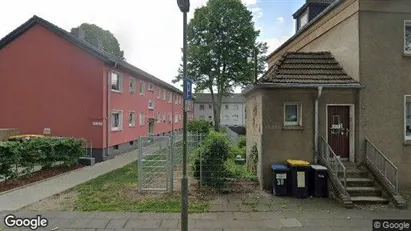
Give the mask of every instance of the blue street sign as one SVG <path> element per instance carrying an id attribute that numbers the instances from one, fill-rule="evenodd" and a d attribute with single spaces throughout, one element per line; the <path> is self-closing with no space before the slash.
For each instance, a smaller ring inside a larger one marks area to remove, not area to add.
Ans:
<path id="1" fill-rule="evenodd" d="M 192 80 L 191 80 L 187 78 L 186 77 L 187 86 L 186 84 L 187 88 L 185 92 L 185 100 L 191 100 L 192 98 Z"/>

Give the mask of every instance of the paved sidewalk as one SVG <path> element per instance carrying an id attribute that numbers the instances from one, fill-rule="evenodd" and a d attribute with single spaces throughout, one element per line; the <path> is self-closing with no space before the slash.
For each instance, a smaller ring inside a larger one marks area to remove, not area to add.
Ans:
<path id="1" fill-rule="evenodd" d="M 137 151 L 136 151 L 116 156 L 114 159 L 109 160 L 96 164 L 93 166 L 89 166 L 67 174 L 61 175 L 51 179 L 20 189 L 0 195 L 0 211 L 8 211 L 16 210 L 64 191 L 69 189 L 75 186 L 86 182 L 92 179 L 124 166 L 138 159 Z"/>
<path id="2" fill-rule="evenodd" d="M 331 212 L 323 211 L 296 213 L 295 211 L 285 212 L 227 212 L 215 213 L 189 214 L 189 231 L 209 231 L 213 230 L 226 231 L 238 231 L 243 230 L 254 231 L 297 230 L 320 231 L 348 231 L 367 231 L 372 230 L 372 219 L 411 219 L 411 210 L 379 211 L 369 211 L 357 209 L 343 210 L 337 212 Z M 180 213 L 163 213 L 165 214 L 147 213 L 115 212 L 95 212 L 91 213 L 83 212 L 59 212 L 52 211 L 48 212 L 10 212 L 18 217 L 32 218 L 39 214 L 48 219 L 49 225 L 38 230 L 70 230 L 107 231 L 117 230 L 140 231 L 176 231 L 180 230 Z M 7 230 L 18 230 L 18 227 L 13 229 L 7 228 L 4 224 L 4 216 L 9 213 L 3 212 L 0 215 L 1 221 L 0 226 Z M 30 230 L 20 228 L 19 230 Z"/>

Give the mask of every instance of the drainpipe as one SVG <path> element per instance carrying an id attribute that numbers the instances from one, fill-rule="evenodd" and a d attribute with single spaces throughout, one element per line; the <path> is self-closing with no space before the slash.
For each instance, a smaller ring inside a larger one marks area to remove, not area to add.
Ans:
<path id="1" fill-rule="evenodd" d="M 319 131 L 318 125 L 319 121 L 318 102 L 321 96 L 323 87 L 321 86 L 318 87 L 318 93 L 315 102 L 315 125 L 314 123 L 315 130 L 314 134 L 315 142 L 315 150 L 314 163 L 317 164 L 318 162 L 318 154 L 319 156 L 318 149 L 319 144 L 318 139 L 318 129 Z"/>
<path id="2" fill-rule="evenodd" d="M 106 117 L 107 119 L 107 124 L 106 147 L 106 156 L 109 156 L 110 154 L 110 150 L 109 145 L 111 128 L 110 127 L 110 121 L 111 123 L 110 116 L 110 105 L 111 85 L 111 70 L 108 74 L 107 79 L 107 103 L 106 107 L 107 111 Z M 118 63 L 116 62 L 114 62 L 113 68 L 117 68 Z"/>

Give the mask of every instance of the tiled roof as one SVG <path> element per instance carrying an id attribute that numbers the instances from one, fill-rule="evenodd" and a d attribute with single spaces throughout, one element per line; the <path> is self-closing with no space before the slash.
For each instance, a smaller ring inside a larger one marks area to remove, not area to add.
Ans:
<path id="1" fill-rule="evenodd" d="M 232 94 L 229 96 L 223 96 L 222 101 L 222 103 L 244 103 L 245 101 L 245 97 L 240 94 Z M 212 102 L 211 94 L 207 93 L 198 93 L 196 94 L 195 95 L 195 103 L 208 103 Z M 216 94 L 215 97 L 217 96 Z"/>
<path id="2" fill-rule="evenodd" d="M 182 91 L 168 83 L 138 68 L 129 63 L 102 50 L 84 40 L 80 39 L 61 28 L 35 15 L 34 16 L 10 33 L 0 40 L 0 50 L 8 44 L 18 37 L 23 34 L 37 24 L 42 26 L 46 28 L 52 32 L 58 35 L 85 51 L 99 59 L 108 64 L 114 65 L 118 65 L 118 67 L 123 68 L 133 74 L 138 75 L 163 87 L 177 92 L 182 94 Z"/>
<path id="3" fill-rule="evenodd" d="M 349 76 L 347 74 L 332 55 L 330 52 L 288 52 L 283 55 L 281 59 L 266 72 L 256 83 L 272 83 L 293 85 L 294 84 L 303 84 L 311 85 L 315 84 L 322 85 L 360 85 L 360 83 Z"/>

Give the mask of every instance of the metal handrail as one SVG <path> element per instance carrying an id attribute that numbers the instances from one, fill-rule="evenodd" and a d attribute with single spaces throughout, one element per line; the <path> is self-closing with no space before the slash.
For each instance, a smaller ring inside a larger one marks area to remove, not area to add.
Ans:
<path id="1" fill-rule="evenodd" d="M 366 160 L 368 160 L 370 164 L 373 164 L 376 169 L 383 175 L 390 185 L 394 188 L 397 193 L 398 191 L 398 167 L 383 154 L 371 141 L 366 138 L 365 137 L 366 145 L 366 153 L 365 151 L 366 156 Z M 389 179 L 388 175 L 387 174 L 387 164 L 385 163 L 388 163 L 394 171 L 395 179 Z M 382 170 L 380 165 L 379 167 L 377 163 L 377 158 L 376 153 L 383 159 L 383 168 Z M 372 159 L 369 147 L 373 148 L 374 159 Z"/>
<path id="2" fill-rule="evenodd" d="M 330 146 L 325 140 L 324 137 L 321 137 L 322 144 L 321 147 L 321 154 L 324 158 L 324 159 L 330 166 L 331 167 L 330 159 L 334 159 L 339 166 L 340 167 L 341 167 L 343 174 L 343 186 L 345 190 L 347 187 L 346 172 L 346 168 L 339 158 L 334 152 Z M 324 156 L 324 151 L 323 149 L 324 147 L 328 149 L 328 153 L 331 153 L 331 157 L 333 158 L 330 158 L 330 155 L 328 155 Z M 334 173 L 338 178 L 338 169 L 331 169 L 333 168 L 329 169 L 334 172 Z"/>

